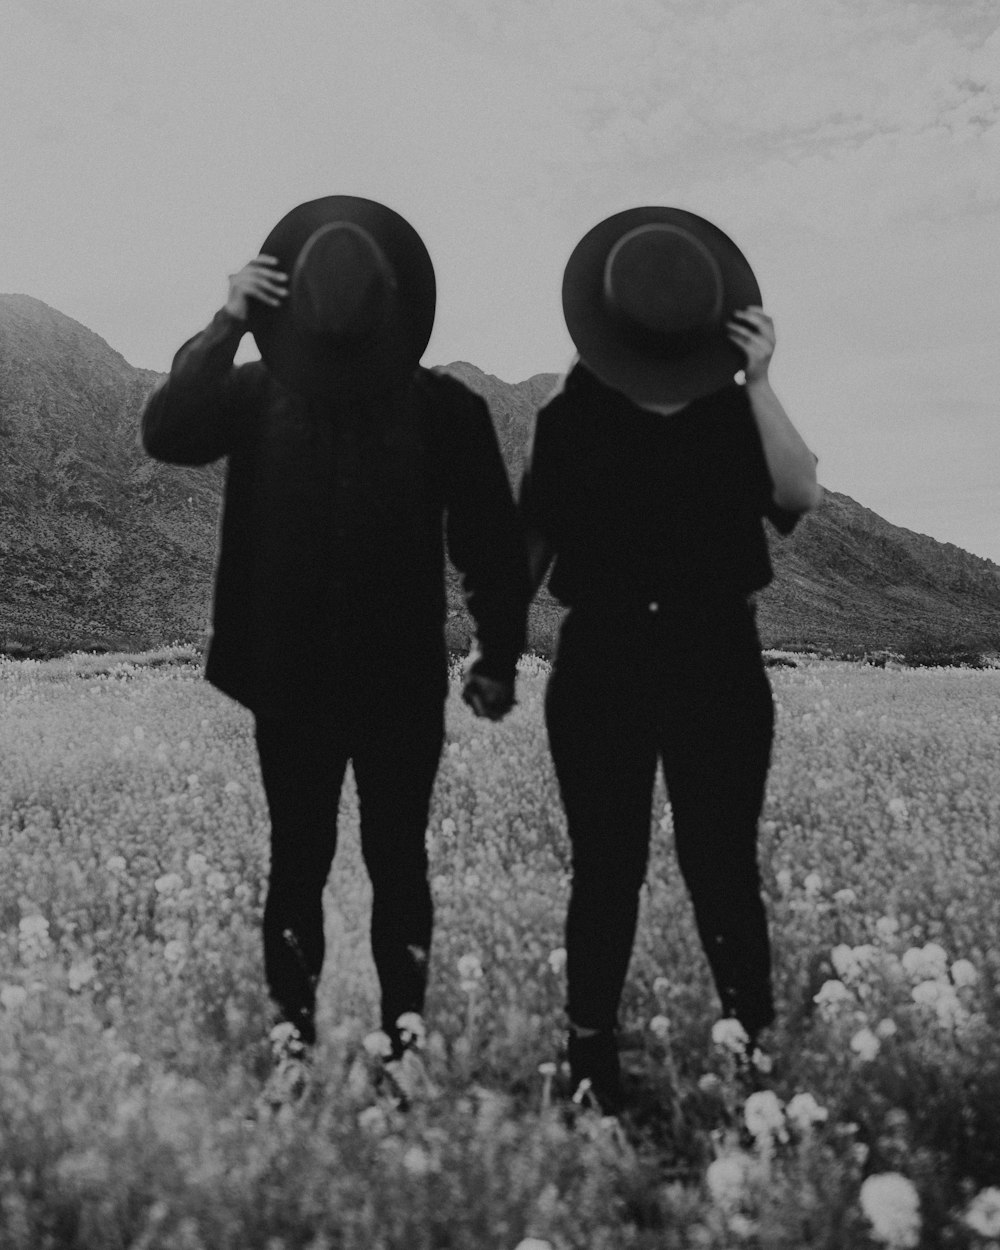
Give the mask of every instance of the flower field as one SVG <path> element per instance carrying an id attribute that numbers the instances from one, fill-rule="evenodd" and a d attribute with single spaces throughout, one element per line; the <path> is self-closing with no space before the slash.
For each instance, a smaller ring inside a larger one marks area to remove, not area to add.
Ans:
<path id="1" fill-rule="evenodd" d="M 77 660 L 0 663 L 0 1239 L 3 1250 L 517 1250 L 618 1250 L 681 1247 L 1000 1247 L 1000 671 L 881 669 L 807 659 L 772 672 L 779 726 L 760 847 L 772 925 L 779 1021 L 766 1042 L 774 1066 L 762 1091 L 743 1097 L 670 843 L 670 815 L 661 786 L 656 794 L 654 851 L 623 1010 L 623 1059 L 637 1103 L 624 1128 L 567 1099 L 559 1069 L 568 850 L 542 723 L 545 664 L 523 660 L 516 710 L 499 726 L 475 720 L 454 693 L 428 837 L 436 911 L 425 1059 L 434 1088 L 405 1115 L 376 1099 L 364 1042 L 377 1022 L 375 977 L 366 942 L 370 895 L 357 844 L 357 808 L 350 777 L 341 800 L 340 846 L 327 893 L 328 961 L 320 991 L 320 1043 L 307 1095 L 274 1113 L 261 1109 L 270 1022 L 259 937 L 267 859 L 267 825 L 248 714 L 208 688 L 192 665 Z"/>

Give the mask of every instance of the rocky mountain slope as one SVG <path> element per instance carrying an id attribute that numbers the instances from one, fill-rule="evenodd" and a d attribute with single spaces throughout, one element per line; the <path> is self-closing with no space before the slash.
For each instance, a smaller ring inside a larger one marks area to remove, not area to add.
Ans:
<path id="1" fill-rule="evenodd" d="M 28 295 L 0 295 L 0 651 L 40 654 L 83 647 L 136 648 L 203 638 L 209 607 L 222 468 L 190 469 L 162 466 L 148 459 L 137 444 L 138 413 L 158 374 L 133 368 L 99 336 Z M 761 597 L 760 626 L 765 645 L 853 654 L 884 649 L 920 654 L 1000 650 L 1000 566 L 890 524 L 846 496 L 829 491 L 822 507 L 802 523 L 790 539 L 774 541 L 776 583 Z M 517 479 L 528 444 L 533 413 L 558 381 L 548 373 L 511 385 L 460 361 L 447 369 L 488 400 L 512 479 Z M 560 613 L 544 591 L 532 610 L 531 645 L 545 653 L 551 646 Z M 459 649 L 468 641 L 468 623 L 453 576 L 449 576 L 449 640 Z"/>

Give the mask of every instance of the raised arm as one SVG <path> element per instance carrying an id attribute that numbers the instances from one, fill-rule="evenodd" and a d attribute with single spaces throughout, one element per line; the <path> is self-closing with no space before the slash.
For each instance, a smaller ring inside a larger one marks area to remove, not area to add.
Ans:
<path id="1" fill-rule="evenodd" d="M 240 413 L 243 383 L 233 361 L 239 342 L 246 329 L 250 298 L 256 298 L 275 306 L 286 292 L 286 276 L 275 269 L 275 258 L 260 255 L 230 277 L 228 299 L 206 328 L 186 342 L 174 357 L 169 375 L 152 391 L 141 416 L 141 442 L 152 457 L 174 464 L 200 465 L 213 461 L 231 451 L 233 432 Z"/>
<path id="2" fill-rule="evenodd" d="M 773 502 L 792 514 L 806 512 L 818 505 L 822 497 L 822 489 L 817 482 L 815 457 L 795 428 L 769 383 L 768 370 L 775 346 L 775 334 L 772 320 L 756 305 L 737 312 L 727 326 L 728 336 L 745 354 L 747 363 L 745 369 L 747 398 L 759 432 L 765 458 L 773 485 Z"/>

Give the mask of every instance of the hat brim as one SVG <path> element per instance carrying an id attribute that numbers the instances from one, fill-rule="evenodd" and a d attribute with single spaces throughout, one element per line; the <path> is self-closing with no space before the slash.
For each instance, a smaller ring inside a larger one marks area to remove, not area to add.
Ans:
<path id="1" fill-rule="evenodd" d="M 610 216 L 589 231 L 576 246 L 565 268 L 562 289 L 563 312 L 569 333 L 585 365 L 603 381 L 639 403 L 665 403 L 687 401 L 721 388 L 746 364 L 743 353 L 726 336 L 725 325 L 735 310 L 762 303 L 759 287 L 748 262 L 730 238 L 710 222 L 693 213 L 670 207 L 647 206 L 629 209 Z M 708 248 L 719 266 L 723 282 L 723 304 L 718 326 L 710 331 L 700 347 L 683 355 L 660 354 L 650 347 L 648 337 L 636 335 L 607 307 L 604 295 L 604 266 L 610 250 L 622 236 L 640 226 L 661 223 L 675 225 L 689 232 Z"/>
<path id="2" fill-rule="evenodd" d="M 289 388 L 307 395 L 323 397 L 342 391 L 376 392 L 393 388 L 412 376 L 429 341 L 435 316 L 436 286 L 432 262 L 424 244 L 412 226 L 394 210 L 367 198 L 337 195 L 324 197 L 300 204 L 279 221 L 262 244 L 261 253 L 275 256 L 279 269 L 290 277 L 301 249 L 317 229 L 333 222 L 351 222 L 370 233 L 386 256 L 397 280 L 397 291 L 387 321 L 371 339 L 359 345 L 340 346 L 304 333 L 294 318 L 287 299 L 277 308 L 252 300 L 248 320 L 265 365 Z"/>

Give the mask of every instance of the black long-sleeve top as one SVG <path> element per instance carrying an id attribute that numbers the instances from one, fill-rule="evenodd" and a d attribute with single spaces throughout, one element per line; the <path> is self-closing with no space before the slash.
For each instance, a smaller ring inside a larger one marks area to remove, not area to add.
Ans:
<path id="1" fill-rule="evenodd" d="M 402 700 L 446 691 L 444 546 L 460 574 L 481 652 L 476 671 L 509 681 L 524 645 L 528 586 L 524 544 L 496 435 L 485 403 L 455 378 L 419 367 L 404 388 L 373 397 L 341 395 L 322 402 L 302 398 L 279 383 L 262 363 L 232 364 L 245 325 L 222 311 L 174 357 L 170 373 L 151 395 L 142 414 L 141 438 L 149 455 L 172 464 L 202 465 L 225 456 L 227 465 L 206 676 L 214 685 L 260 715 L 350 713 L 384 696 Z"/>

